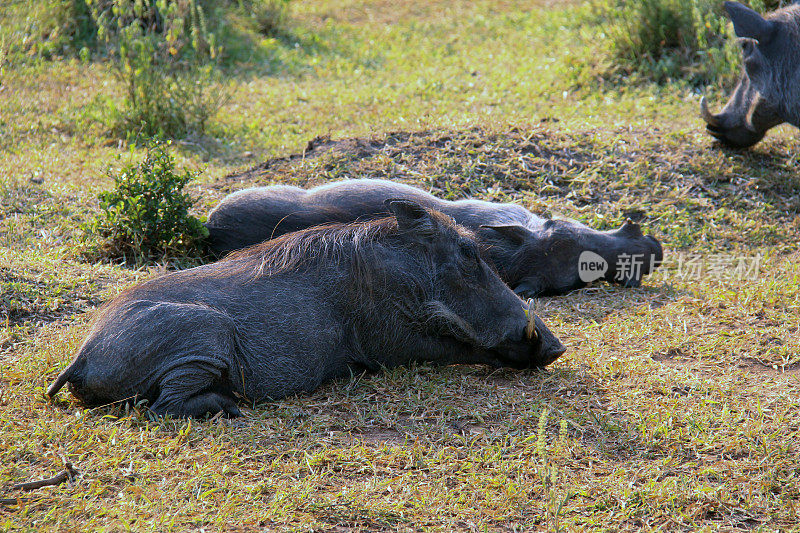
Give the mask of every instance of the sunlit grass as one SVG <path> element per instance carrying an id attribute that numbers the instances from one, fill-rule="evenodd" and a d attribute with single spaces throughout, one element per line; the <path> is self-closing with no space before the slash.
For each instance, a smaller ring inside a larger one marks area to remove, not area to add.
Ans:
<path id="1" fill-rule="evenodd" d="M 46 530 L 441 530 L 790 530 L 798 524 L 800 473 L 797 445 L 800 422 L 800 276 L 796 129 L 781 128 L 750 152 L 732 152 L 712 145 L 696 115 L 696 95 L 679 83 L 663 87 L 610 85 L 592 76 L 604 56 L 580 6 L 518 2 L 379 2 L 340 0 L 294 4 L 292 29 L 286 38 L 255 40 L 238 50 L 227 74 L 234 96 L 216 118 L 208 137 L 186 139 L 174 145 L 179 164 L 204 172 L 193 193 L 200 195 L 199 216 L 231 190 L 275 181 L 307 185 L 349 177 L 381 177 L 415 184 L 448 198 L 464 195 L 521 203 L 537 213 L 573 217 L 600 228 L 613 228 L 631 215 L 665 242 L 668 263 L 637 290 L 600 285 L 540 302 L 542 316 L 570 350 L 546 372 L 494 371 L 484 367 L 402 368 L 329 384 L 312 394 L 245 409 L 246 417 L 232 422 L 155 419 L 144 410 L 85 409 L 65 391 L 48 403 L 42 393 L 82 341 L 95 306 L 162 267 L 139 270 L 81 260 L 80 226 L 97 208 L 96 192 L 109 185 L 104 170 L 142 155 L 111 137 L 102 121 L 102 106 L 117 97 L 115 81 L 103 62 L 29 60 L 5 66 L 0 93 L 0 442 L 0 498 L 29 498 L 19 506 L 0 506 L 0 529 Z M 712 273 L 689 278 L 677 269 L 679 256 L 762 258 L 757 276 L 729 279 Z M 55 475 L 68 460 L 82 473 L 78 482 L 24 493 L 5 490 L 13 483 Z M 309 139 L 331 134 L 331 150 L 241 173 L 261 161 L 303 151 Z M 358 136 L 371 150 L 361 153 L 356 142 L 335 141 Z"/>

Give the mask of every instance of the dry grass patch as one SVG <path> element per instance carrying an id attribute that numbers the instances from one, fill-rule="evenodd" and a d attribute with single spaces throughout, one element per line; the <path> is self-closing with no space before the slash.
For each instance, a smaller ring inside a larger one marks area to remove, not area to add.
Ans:
<path id="1" fill-rule="evenodd" d="M 454 1 L 434 0 L 423 2 L 394 2 L 390 0 L 329 0 L 308 5 L 301 5 L 295 12 L 301 20 L 310 19 L 318 23 L 331 19 L 354 25 L 379 24 L 383 25 L 412 22 L 418 23 L 449 22 L 455 17 L 468 18 L 484 12 L 487 8 L 500 12 L 511 12 L 521 10 L 528 10 L 558 3 L 568 3 L 561 0 L 507 0 L 487 2 L 483 1 L 458 0 Z"/>
<path id="2" fill-rule="evenodd" d="M 673 248 L 691 249 L 699 243 L 727 251 L 749 246 L 772 245 L 784 250 L 794 249 L 800 227 L 795 213 L 800 205 L 797 176 L 789 147 L 777 143 L 769 153 L 720 151 L 698 144 L 694 135 L 668 134 L 655 130 L 601 130 L 573 131 L 541 125 L 478 127 L 470 129 L 391 133 L 374 137 L 333 140 L 328 137 L 313 138 L 301 153 L 270 159 L 246 171 L 232 174 L 210 185 L 221 192 L 270 183 L 289 183 L 306 187 L 334 179 L 365 178 L 393 179 L 422 187 L 449 200 L 473 195 L 497 201 L 517 201 L 543 216 L 559 215 L 577 218 L 600 228 L 609 228 L 629 217 L 649 225 Z"/>

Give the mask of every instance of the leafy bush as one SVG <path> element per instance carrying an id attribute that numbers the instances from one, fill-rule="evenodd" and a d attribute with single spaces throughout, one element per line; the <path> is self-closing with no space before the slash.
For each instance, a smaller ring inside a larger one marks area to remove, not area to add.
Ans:
<path id="1" fill-rule="evenodd" d="M 195 201 L 184 191 L 186 185 L 195 179 L 196 175 L 185 169 L 181 172 L 175 170 L 174 160 L 164 144 L 152 144 L 143 159 L 138 165 L 128 164 L 117 173 L 108 172 L 114 182 L 114 188 L 99 194 L 100 212 L 85 228 L 88 234 L 98 236 L 102 241 L 100 256 L 131 259 L 140 262 L 152 259 L 200 254 L 208 231 L 198 219 L 188 213 Z"/>
<path id="2" fill-rule="evenodd" d="M 124 98 L 122 107 L 111 109 L 112 122 L 117 134 L 171 137 L 184 137 L 193 133 L 202 134 L 210 117 L 217 111 L 224 101 L 224 91 L 220 90 L 214 64 L 220 53 L 214 33 L 208 30 L 205 11 L 199 0 L 85 0 L 91 4 L 92 17 L 98 28 L 98 39 L 108 43 L 114 53 L 117 76 L 124 88 Z"/>
<path id="3" fill-rule="evenodd" d="M 18 2 L 18 6 L 11 1 L 7 7 L 20 22 L 14 25 L 15 17 L 5 20 L 10 25 L 4 29 L 8 32 L 10 55 L 37 56 L 47 58 L 60 55 L 77 55 L 82 48 L 95 46 L 97 30 L 92 20 L 89 8 L 84 0 L 46 0 L 37 2 Z"/>
<path id="4" fill-rule="evenodd" d="M 222 88 L 218 73 L 212 65 L 206 64 L 196 58 L 175 59 L 167 57 L 159 51 L 159 46 L 147 35 L 128 35 L 120 40 L 120 57 L 116 64 L 116 76 L 123 88 L 124 94 L 121 107 L 112 106 L 108 107 L 108 118 L 114 134 L 121 137 L 132 136 L 182 138 L 194 134 L 203 134 L 211 118 L 219 109 L 226 99 L 226 91 Z"/>
<path id="5" fill-rule="evenodd" d="M 225 43 L 238 50 L 245 41 L 234 27 L 267 35 L 282 35 L 287 22 L 290 0 L 46 0 L 15 8 L 18 12 L 26 8 L 26 28 L 11 28 L 9 43 L 15 56 L 51 56 L 73 54 L 83 59 L 111 57 L 122 88 L 122 99 L 100 102 L 102 118 L 115 136 L 129 139 L 143 137 L 181 138 L 205 132 L 210 120 L 225 101 L 227 93 L 221 81 L 220 67 L 224 61 Z"/>
<path id="6" fill-rule="evenodd" d="M 284 32 L 287 24 L 290 0 L 238 0 L 239 9 L 252 21 L 256 31 L 266 36 L 275 36 Z"/>
<path id="7" fill-rule="evenodd" d="M 103 45 L 107 44 L 104 34 L 117 35 L 120 29 L 136 24 L 149 33 L 164 34 L 172 31 L 172 38 L 183 32 L 193 39 L 209 40 L 215 36 L 237 41 L 241 36 L 236 33 L 223 30 L 232 26 L 243 17 L 253 23 L 254 29 L 265 35 L 276 36 L 285 32 L 291 0 L 44 0 L 37 2 L 12 1 L 8 8 L 26 22 L 22 27 L 3 28 L 10 31 L 14 52 L 47 57 L 58 55 L 78 55 L 85 49 L 105 52 Z M 170 21 L 181 18 L 177 33 L 174 25 L 170 30 Z M 225 49 L 225 41 L 216 45 Z"/>
<path id="8" fill-rule="evenodd" d="M 5 72 L 6 65 L 8 52 L 8 48 L 4 38 L 0 35 L 0 85 L 2 85 Z"/>
<path id="9" fill-rule="evenodd" d="M 606 22 L 605 34 L 618 67 L 627 73 L 635 72 L 658 83 L 682 78 L 695 85 L 711 83 L 718 80 L 729 81 L 740 72 L 740 60 L 728 19 L 723 12 L 721 0 L 597 0 L 595 7 Z M 778 8 L 781 2 L 772 0 L 755 0 L 749 3 L 755 10 L 763 12 Z"/>

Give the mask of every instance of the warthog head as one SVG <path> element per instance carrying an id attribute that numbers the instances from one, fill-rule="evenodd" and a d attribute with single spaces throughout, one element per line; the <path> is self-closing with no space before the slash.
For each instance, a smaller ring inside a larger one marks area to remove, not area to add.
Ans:
<path id="1" fill-rule="evenodd" d="M 436 294 L 424 304 L 425 311 L 413 319 L 427 322 L 426 327 L 485 353 L 476 362 L 519 368 L 544 367 L 567 350 L 537 316 L 531 301 L 523 302 L 482 258 L 474 234 L 469 230 L 454 223 L 451 218 L 436 211 L 427 209 L 414 202 L 403 200 L 388 200 L 385 205 L 396 218 L 399 230 L 412 248 L 416 248 L 418 260 L 429 261 L 435 275 Z"/>
<path id="2" fill-rule="evenodd" d="M 628 287 L 639 287 L 644 276 L 651 273 L 663 261 L 663 250 L 661 244 L 652 236 L 644 235 L 639 224 L 628 219 L 618 230 L 596 231 L 578 222 L 570 220 L 546 220 L 541 228 L 532 230 L 519 225 L 497 226 L 481 226 L 482 236 L 489 245 L 506 251 L 498 255 L 497 265 L 510 285 L 521 295 L 545 295 L 556 294 L 584 286 L 587 280 L 581 279 L 580 266 L 582 254 L 588 251 L 604 262 L 602 274 L 592 280 L 601 279 Z"/>
<path id="3" fill-rule="evenodd" d="M 728 1 L 724 5 L 732 21 L 743 54 L 744 72 L 730 99 L 719 114 L 712 114 L 704 98 L 700 100 L 701 114 L 707 125 L 707 132 L 727 145 L 735 147 L 749 147 L 761 140 L 768 129 L 784 122 L 800 127 L 800 5 L 796 4 L 773 12 L 764 17 L 740 3 Z"/>

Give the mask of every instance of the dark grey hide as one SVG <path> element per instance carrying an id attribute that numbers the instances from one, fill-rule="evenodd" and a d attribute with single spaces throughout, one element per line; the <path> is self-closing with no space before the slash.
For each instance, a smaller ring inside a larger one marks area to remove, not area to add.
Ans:
<path id="1" fill-rule="evenodd" d="M 707 125 L 707 132 L 727 145 L 735 147 L 749 147 L 759 142 L 770 128 L 785 122 L 800 128 L 800 5 L 795 4 L 775 11 L 764 17 L 740 3 L 728 1 L 724 5 L 733 23 L 743 55 L 744 70 L 741 78 L 731 97 L 721 112 L 715 115 L 709 111 L 705 99 L 701 99 L 701 114 Z"/>
<path id="2" fill-rule="evenodd" d="M 289 186 L 277 186 L 247 189 L 228 195 L 209 215 L 207 224 L 211 250 L 220 255 L 287 233 L 319 224 L 367 219 L 386 215 L 385 200 L 393 198 L 407 199 L 442 212 L 476 232 L 485 259 L 495 266 L 502 279 L 521 295 L 534 296 L 561 294 L 586 285 L 579 275 L 579 258 L 584 251 L 591 251 L 605 259 L 609 267 L 602 279 L 628 286 L 640 286 L 642 276 L 651 272 L 661 262 L 663 254 L 661 245 L 655 238 L 643 235 L 638 224 L 628 221 L 617 231 L 597 231 L 575 221 L 542 219 L 516 204 L 500 204 L 477 200 L 444 201 L 416 188 L 390 181 L 365 179 L 340 181 L 307 190 Z M 617 266 L 624 255 L 631 256 L 630 267 L 618 272 Z"/>
<path id="3" fill-rule="evenodd" d="M 47 391 L 51 397 L 67 382 L 73 394 L 89 406 L 146 399 L 154 413 L 196 417 L 222 411 L 228 416 L 238 416 L 237 397 L 252 402 L 275 399 L 317 388 L 321 383 L 357 372 L 424 361 L 436 364 L 477 363 L 518 368 L 543 367 L 561 355 L 566 349 L 520 298 L 506 286 L 481 257 L 473 234 L 442 214 L 403 200 L 386 205 L 393 216 L 365 223 L 335 224 L 292 233 L 237 253 L 219 262 L 165 275 L 130 288 L 101 308 L 92 329 L 73 361 Z"/>

